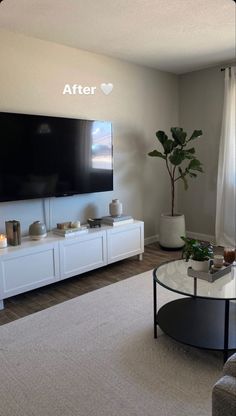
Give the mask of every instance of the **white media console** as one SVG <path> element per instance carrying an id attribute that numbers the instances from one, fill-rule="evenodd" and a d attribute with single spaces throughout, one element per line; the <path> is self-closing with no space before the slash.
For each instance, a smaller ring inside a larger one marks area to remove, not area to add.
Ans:
<path id="1" fill-rule="evenodd" d="M 23 238 L 21 246 L 9 246 L 0 250 L 0 309 L 4 309 L 4 299 L 28 291 L 77 275 L 138 254 L 140 261 L 144 250 L 144 223 L 141 221 L 134 221 L 133 223 L 121 225 L 116 227 L 104 226 L 97 228 L 89 229 L 87 233 L 75 237 L 65 238 L 49 233 L 47 238 L 39 241 L 33 241 L 28 237 Z"/>

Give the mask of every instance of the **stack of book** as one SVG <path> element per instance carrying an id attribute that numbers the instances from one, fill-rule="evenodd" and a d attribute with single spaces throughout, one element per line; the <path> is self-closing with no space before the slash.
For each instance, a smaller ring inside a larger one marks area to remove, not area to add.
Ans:
<path id="1" fill-rule="evenodd" d="M 88 227 L 82 226 L 78 228 L 71 228 L 59 229 L 57 228 L 53 229 L 54 234 L 56 234 L 62 237 L 68 238 L 75 237 L 76 237 L 82 234 L 88 233 Z"/>
<path id="2" fill-rule="evenodd" d="M 122 215 L 118 217 L 106 216 L 102 218 L 102 223 L 108 225 L 109 225 L 114 227 L 123 225 L 131 223 L 135 222 L 134 221 L 134 220 L 131 216 L 127 215 Z"/>

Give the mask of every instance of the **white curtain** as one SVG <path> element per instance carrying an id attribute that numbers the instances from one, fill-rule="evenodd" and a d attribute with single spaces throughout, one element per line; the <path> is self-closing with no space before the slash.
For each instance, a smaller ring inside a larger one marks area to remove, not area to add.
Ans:
<path id="1" fill-rule="evenodd" d="M 236 67 L 232 67 L 225 70 L 225 88 L 223 114 L 219 153 L 217 185 L 216 225 L 216 241 L 217 245 L 226 246 L 231 246 L 235 247 L 236 243 L 236 142 L 235 111 L 236 89 Z"/>

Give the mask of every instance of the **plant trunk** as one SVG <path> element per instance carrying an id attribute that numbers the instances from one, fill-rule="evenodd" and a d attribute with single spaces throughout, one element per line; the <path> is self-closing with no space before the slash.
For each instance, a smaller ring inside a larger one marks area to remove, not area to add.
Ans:
<path id="1" fill-rule="evenodd" d="M 174 211 L 175 195 L 175 184 L 173 178 L 171 181 L 171 196 L 172 202 L 171 215 L 174 216 Z"/>

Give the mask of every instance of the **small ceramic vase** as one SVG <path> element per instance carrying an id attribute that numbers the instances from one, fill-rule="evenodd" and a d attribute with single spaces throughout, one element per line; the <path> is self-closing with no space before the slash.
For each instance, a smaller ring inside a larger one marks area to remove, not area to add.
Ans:
<path id="1" fill-rule="evenodd" d="M 34 221 L 29 227 L 29 236 L 30 236 L 32 240 L 39 240 L 46 237 L 47 235 L 46 227 L 44 223 L 42 223 L 39 221 Z"/>
<path id="2" fill-rule="evenodd" d="M 120 199 L 113 199 L 111 203 L 109 205 L 109 212 L 112 217 L 117 217 L 121 216 L 123 211 L 122 207 L 122 203 L 118 200 Z"/>

